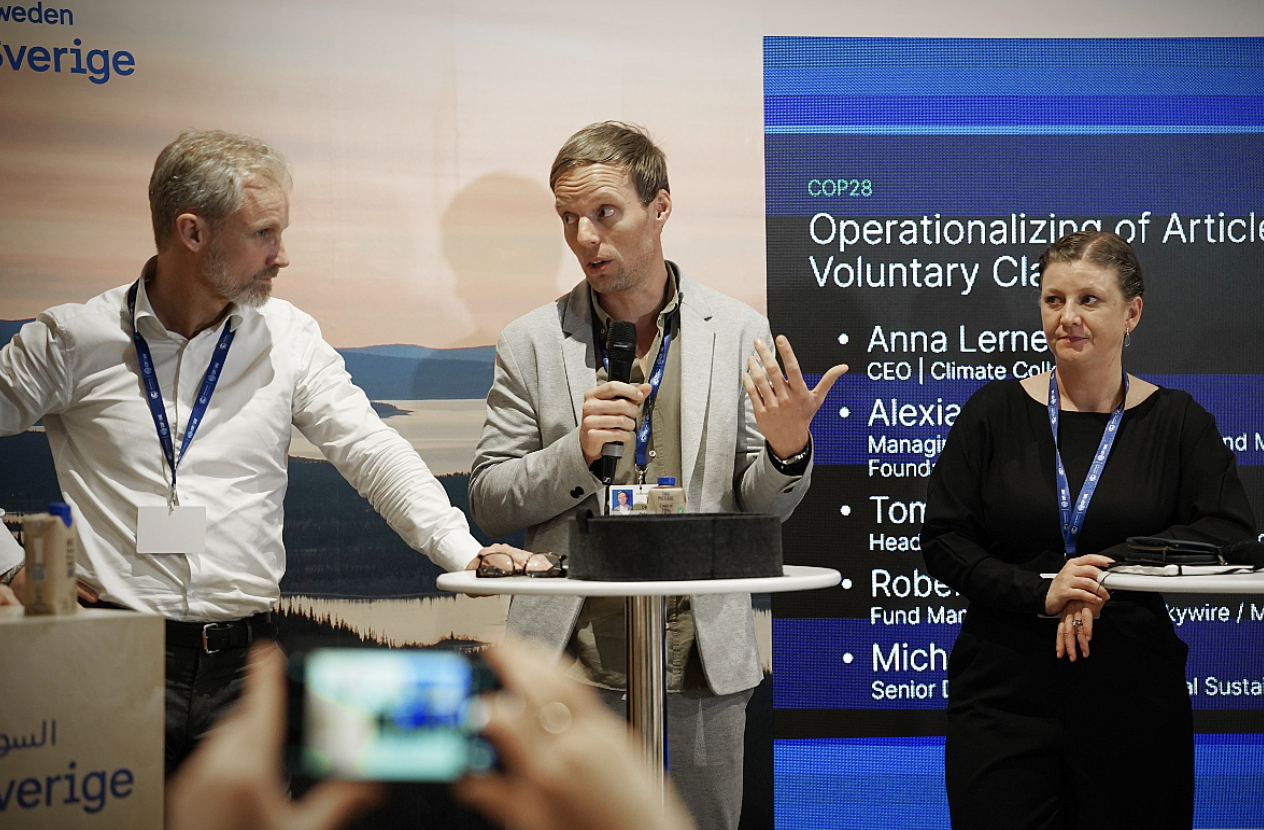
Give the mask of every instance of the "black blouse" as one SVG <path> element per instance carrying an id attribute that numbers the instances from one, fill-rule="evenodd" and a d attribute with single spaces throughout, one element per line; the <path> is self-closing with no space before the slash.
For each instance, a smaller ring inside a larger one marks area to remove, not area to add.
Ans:
<path id="1" fill-rule="evenodd" d="M 1055 451 L 1046 406 L 1030 397 L 1017 379 L 991 382 L 977 391 L 961 409 L 928 483 L 927 510 L 920 541 L 929 572 L 975 603 L 1019 613 L 1042 614 L 1049 581 L 1039 574 L 1059 571 L 1065 560 L 1056 493 Z M 1160 535 L 1223 544 L 1254 536 L 1254 519 L 1231 452 L 1223 443 L 1213 417 L 1184 391 L 1160 388 L 1144 401 L 1125 411 L 1112 451 L 1088 509 L 1078 543 L 1078 554 L 1101 552 L 1135 535 Z M 1073 497 L 1077 496 L 1110 415 L 1103 413 L 1062 412 L 1059 443 Z"/>

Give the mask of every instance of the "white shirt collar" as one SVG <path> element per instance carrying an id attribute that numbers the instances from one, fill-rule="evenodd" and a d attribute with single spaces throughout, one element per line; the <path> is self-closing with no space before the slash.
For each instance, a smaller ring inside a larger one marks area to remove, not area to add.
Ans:
<path id="1" fill-rule="evenodd" d="M 168 331 L 156 314 L 147 296 L 147 284 L 156 275 L 156 256 L 147 261 L 140 276 L 135 315 L 136 324 L 144 337 L 159 336 L 176 339 L 183 339 L 181 335 Z M 236 331 L 243 321 L 246 309 L 233 302 L 228 309 L 227 320 L 230 330 Z M 221 325 L 207 331 L 213 331 L 218 335 Z"/>

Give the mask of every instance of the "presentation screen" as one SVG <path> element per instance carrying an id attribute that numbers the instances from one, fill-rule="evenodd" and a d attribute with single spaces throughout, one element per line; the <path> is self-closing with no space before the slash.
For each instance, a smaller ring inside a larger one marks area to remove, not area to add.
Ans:
<path id="1" fill-rule="evenodd" d="M 1158 385 L 1186 390 L 1214 415 L 1225 444 L 1233 450 L 1258 522 L 1264 515 L 1264 282 L 1264 39 L 902 39 L 769 37 L 764 41 L 768 307 L 773 329 L 790 337 L 811 382 L 837 361 L 851 365 L 812 424 L 817 465 L 811 490 L 785 529 L 786 561 L 839 568 L 845 580 L 839 589 L 774 596 L 774 709 L 777 828 L 948 827 L 943 758 L 946 663 L 968 602 L 926 573 L 918 543 L 928 476 L 965 400 L 989 380 L 1027 377 L 1053 368 L 1039 316 L 1039 256 L 1050 243 L 1071 230 L 1112 230 L 1134 244 L 1146 278 L 1144 316 L 1125 353 L 1125 369 Z M 1195 712 L 1197 779 L 1196 827 L 1264 827 L 1264 595 L 1170 594 L 1165 596 L 1179 636 L 1191 646 L 1186 676 Z M 1096 722 L 1109 741 L 1109 717 Z"/>

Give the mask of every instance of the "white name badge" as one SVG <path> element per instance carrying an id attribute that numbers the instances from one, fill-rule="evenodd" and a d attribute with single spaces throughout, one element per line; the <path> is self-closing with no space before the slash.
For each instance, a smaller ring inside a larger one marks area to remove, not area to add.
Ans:
<path id="1" fill-rule="evenodd" d="M 626 484 L 622 485 L 607 485 L 606 490 L 606 498 L 604 506 L 604 514 L 609 516 L 628 515 L 635 513 L 644 513 L 647 508 L 647 495 L 653 485 L 641 485 Z"/>
<path id="2" fill-rule="evenodd" d="M 143 506 L 138 508 L 137 541 L 137 552 L 143 554 L 199 554 L 204 553 L 207 521 L 206 508 L 202 506 Z"/>

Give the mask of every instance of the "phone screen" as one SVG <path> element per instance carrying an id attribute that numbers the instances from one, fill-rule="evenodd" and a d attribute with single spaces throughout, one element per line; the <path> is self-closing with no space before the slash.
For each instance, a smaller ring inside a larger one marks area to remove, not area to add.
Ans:
<path id="1" fill-rule="evenodd" d="M 364 780 L 411 781 L 452 781 L 471 770 L 488 769 L 495 762 L 491 748 L 479 735 L 474 703 L 479 693 L 491 686 L 489 670 L 477 659 L 452 651 L 391 649 L 317 649 L 291 661 L 290 764 L 309 776 Z"/>

